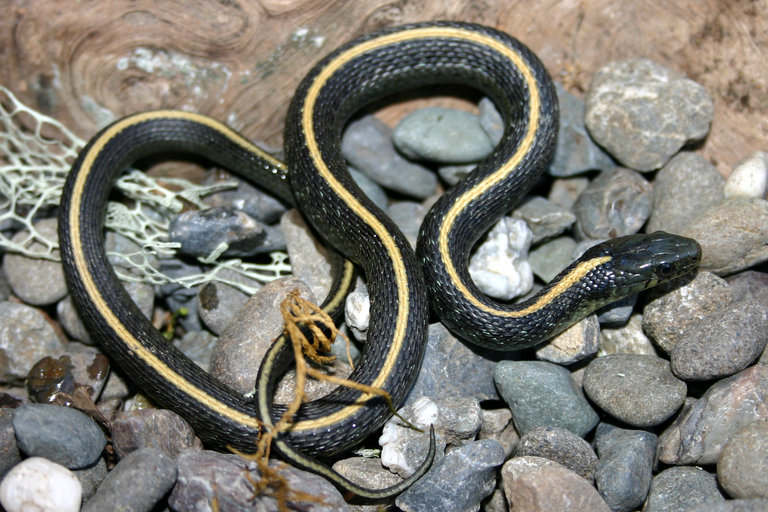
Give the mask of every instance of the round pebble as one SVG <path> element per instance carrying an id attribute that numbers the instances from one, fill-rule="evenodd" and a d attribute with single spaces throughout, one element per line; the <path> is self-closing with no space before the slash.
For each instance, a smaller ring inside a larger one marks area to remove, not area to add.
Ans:
<path id="1" fill-rule="evenodd" d="M 145 409 L 131 412 L 119 413 L 113 421 L 111 430 L 113 445 L 118 456 L 122 458 L 136 450 L 149 447 L 161 450 L 174 460 L 183 451 L 190 448 L 202 449 L 202 443 L 196 436 L 190 425 L 174 412 L 163 409 Z"/>
<path id="2" fill-rule="evenodd" d="M 595 359 L 588 365 L 584 375 L 583 385 L 585 393 L 598 407 L 619 420 L 636 427 L 648 427 L 658 425 L 673 415 L 680 407 L 685 399 L 687 388 L 685 383 L 675 377 L 670 370 L 669 364 L 666 360 L 653 356 L 637 354 L 617 354 Z"/>
<path id="3" fill-rule="evenodd" d="M 495 147 L 481 125 L 479 117 L 469 112 L 440 107 L 431 107 L 414 111 L 403 118 L 394 129 L 392 136 L 395 146 L 406 156 L 417 160 L 421 159 L 435 162 L 452 164 L 476 162 L 488 156 Z"/>
<path id="4" fill-rule="evenodd" d="M 226 207 L 242 211 L 254 219 L 267 224 L 275 224 L 286 210 L 285 206 L 277 199 L 238 177 L 218 169 L 213 172 L 208 173 L 202 184 L 207 186 L 225 183 L 236 183 L 237 187 L 223 190 L 207 195 L 203 200 L 205 204 L 211 207 Z"/>
<path id="5" fill-rule="evenodd" d="M 41 456 L 71 469 L 83 468 L 92 464 L 99 458 L 106 444 L 106 438 L 96 423 L 85 414 L 72 408 L 48 404 L 25 404 L 14 411 L 13 425 L 20 449 L 29 456 Z"/>
<path id="6" fill-rule="evenodd" d="M 584 440 L 566 429 L 553 427 L 539 427 L 529 431 L 521 438 L 515 454 L 516 457 L 525 456 L 534 456 L 543 457 L 555 461 L 572 470 L 589 481 L 593 480 L 598 459 L 591 446 Z"/>
<path id="7" fill-rule="evenodd" d="M 501 361 L 497 365 L 493 375 L 500 394 L 510 407 L 517 430 L 522 435 L 537 427 L 544 426 L 563 427 L 583 438 L 598 422 L 598 416 L 577 388 L 569 372 L 564 368 L 551 363 L 534 361 Z"/>
<path id="8" fill-rule="evenodd" d="M 20 303 L 4 301 L 0 303 L 0 348 L 3 354 L 0 378 L 5 381 L 20 381 L 26 378 L 28 373 L 35 363 L 44 357 L 61 353 L 63 349 L 63 344 L 46 318 L 39 310 Z"/>
<path id="9" fill-rule="evenodd" d="M 717 474 L 719 483 L 729 495 L 735 498 L 768 498 L 768 420 L 760 420 L 748 424 L 733 435 L 724 446 L 717 464 Z"/>
<path id="10" fill-rule="evenodd" d="M 559 511 L 564 512 L 590 511 L 595 512 L 607 512 L 611 510 L 596 490 L 590 483 L 575 472 L 558 464 L 543 466 L 534 470 L 525 472 L 510 481 L 504 480 L 504 488 L 508 503 L 512 509 L 539 512 Z"/>
<path id="11" fill-rule="evenodd" d="M 688 141 L 702 139 L 707 135 L 714 110 L 712 98 L 702 86 L 652 61 L 645 59 L 629 59 L 613 62 L 598 70 L 592 78 L 585 100 L 585 123 L 593 139 L 626 167 L 642 171 L 658 169 Z"/>
<path id="12" fill-rule="evenodd" d="M 725 500 L 718 489 L 715 476 L 700 468 L 687 466 L 679 466 L 664 470 L 653 478 L 645 505 L 643 509 L 644 512 L 671 512 L 685 510 L 700 504 L 715 505 Z"/>
<path id="13" fill-rule="evenodd" d="M 762 151 L 758 151 L 737 164 L 729 175 L 725 185 L 725 193 L 726 197 L 740 197 L 765 198 L 768 191 L 768 153 Z"/>
<path id="14" fill-rule="evenodd" d="M 533 272 L 545 282 L 549 282 L 553 279 L 565 268 L 573 261 L 574 252 L 577 246 L 576 242 L 571 237 L 560 237 L 544 242 L 531 250 L 529 260 Z"/>
<path id="15" fill-rule="evenodd" d="M 71 471 L 60 465 L 40 457 L 31 457 L 14 466 L 8 473 L 0 484 L 0 503 L 6 512 L 79 512 L 82 494 L 81 484 Z"/>

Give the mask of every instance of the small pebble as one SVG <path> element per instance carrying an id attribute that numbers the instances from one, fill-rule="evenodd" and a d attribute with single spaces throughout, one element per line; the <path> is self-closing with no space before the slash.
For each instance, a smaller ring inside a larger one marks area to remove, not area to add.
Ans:
<path id="1" fill-rule="evenodd" d="M 653 196 L 651 184 L 638 173 L 627 169 L 617 167 L 600 173 L 580 196 L 574 207 L 574 213 L 578 222 L 577 227 L 586 238 L 599 239 L 611 238 L 636 233 L 648 219 L 653 202 Z"/>
<path id="2" fill-rule="evenodd" d="M 203 181 L 203 185 L 214 185 L 218 183 L 236 182 L 238 187 L 220 191 L 207 195 L 204 199 L 204 203 L 211 207 L 225 207 L 239 210 L 260 222 L 267 224 L 275 224 L 287 209 L 280 201 L 244 180 L 220 170 L 209 173 Z"/>
<path id="3" fill-rule="evenodd" d="M 397 201 L 390 205 L 386 212 L 391 219 L 404 234 L 412 247 L 415 248 L 421 224 L 427 213 L 428 209 L 424 204 L 407 201 Z"/>
<path id="4" fill-rule="evenodd" d="M 353 180 L 360 188 L 365 196 L 366 196 L 377 206 L 385 211 L 389 204 L 389 200 L 386 193 L 383 188 L 379 185 L 367 175 L 359 171 L 352 167 L 349 167 L 348 170 Z"/>
<path id="5" fill-rule="evenodd" d="M 572 470 L 590 482 L 593 480 L 598 459 L 591 446 L 584 440 L 566 429 L 554 427 L 539 427 L 529 431 L 521 438 L 515 454 L 516 457 L 525 456 L 534 456 L 543 457 L 555 461 Z"/>
<path id="6" fill-rule="evenodd" d="M 470 277 L 482 292 L 492 297 L 502 300 L 508 300 L 523 295 L 529 291 L 533 283 L 533 276 L 530 266 L 526 260 L 528 250 L 531 240 L 531 232 L 524 221 L 511 218 L 505 216 L 495 224 L 487 234 L 484 241 L 478 246 L 470 258 L 469 269 Z"/>
<path id="7" fill-rule="evenodd" d="M 366 288 L 363 290 L 357 290 L 350 292 L 347 296 L 345 303 L 345 323 L 358 341 L 366 341 L 368 327 L 370 322 L 370 297 Z"/>
<path id="8" fill-rule="evenodd" d="M 14 466 L 8 473 L 0 484 L 0 503 L 6 512 L 76 512 L 80 511 L 82 492 L 81 484 L 71 471 L 60 465 L 40 457 L 31 457 Z"/>
<path id="9" fill-rule="evenodd" d="M 429 510 L 439 510 L 444 512 L 477 510 L 482 500 L 493 492 L 496 484 L 496 470 L 504 461 L 504 453 L 500 444 L 493 440 L 482 440 L 465 444 L 451 451 L 441 459 L 434 462 L 429 472 L 396 498 L 395 504 L 406 512 L 415 512 Z"/>
<path id="10" fill-rule="evenodd" d="M 289 369 L 276 385 L 273 398 L 274 403 L 285 404 L 290 404 L 295 398 L 296 376 L 295 369 Z M 317 400 L 327 395 L 337 388 L 338 385 L 329 381 L 317 379 L 313 377 L 308 377 L 305 382 L 304 393 L 306 400 Z M 322 365 L 322 371 L 326 374 L 341 378 L 348 378 L 352 372 L 352 369 L 346 360 L 346 354 L 342 357 L 338 357 L 329 363 Z"/>
<path id="11" fill-rule="evenodd" d="M 686 404 L 674 421 L 659 437 L 658 457 L 661 462 L 678 465 L 689 464 L 705 465 L 717 463 L 726 441 L 746 425 L 754 421 L 768 418 L 768 367 L 753 366 L 733 376 L 717 381 L 699 399 Z"/>
<path id="12" fill-rule="evenodd" d="M 491 142 L 494 146 L 499 144 L 506 128 L 506 123 L 491 99 L 487 97 L 483 97 L 478 103 L 478 113 L 481 126 Z"/>
<path id="13" fill-rule="evenodd" d="M 719 483 L 729 495 L 735 498 L 768 498 L 768 441 L 768 420 L 764 419 L 747 424 L 731 437 L 724 446 L 717 464 L 717 474 Z"/>
<path id="14" fill-rule="evenodd" d="M 563 236 L 544 242 L 530 251 L 529 261 L 534 273 L 546 283 L 551 281 L 565 268 L 572 263 L 577 244 L 572 238 Z"/>
<path id="15" fill-rule="evenodd" d="M 590 181 L 587 177 L 572 177 L 570 178 L 562 178 L 553 180 L 550 189 L 547 199 L 553 203 L 568 211 L 572 211 L 575 204 L 578 198 L 589 185 Z"/>
<path id="16" fill-rule="evenodd" d="M 662 231 L 678 234 L 704 211 L 724 200 L 724 188 L 725 180 L 713 164 L 698 153 L 682 151 L 670 159 L 658 172 L 654 180 L 654 189 L 653 206 L 645 229 L 647 233 Z"/>
<path id="17" fill-rule="evenodd" d="M 768 499 L 756 498 L 758 499 L 740 499 L 724 501 L 716 503 L 708 503 L 696 505 L 686 509 L 686 512 L 765 512 L 768 508 Z"/>
<path id="18" fill-rule="evenodd" d="M 415 111 L 405 116 L 397 125 L 392 134 L 394 145 L 407 157 L 417 160 L 425 160 L 440 163 L 454 164 L 480 161 L 492 152 L 494 145 L 481 126 L 479 117 L 469 112 L 440 107 L 430 107 Z"/>
<path id="19" fill-rule="evenodd" d="M 398 417 L 394 416 L 383 427 L 379 442 L 382 448 L 381 453 L 381 463 L 391 471 L 405 478 L 413 474 L 422 463 L 427 455 L 429 444 L 429 436 L 425 433 L 429 425 L 435 425 L 436 435 L 436 459 L 440 458 L 446 447 L 446 438 L 439 423 L 441 419 L 441 409 L 446 404 L 439 404 L 423 396 L 397 412 L 415 426 L 424 431 L 420 432 L 403 423 Z M 475 415 L 477 419 L 475 433 L 480 429 L 480 414 L 478 409 Z"/>
<path id="20" fill-rule="evenodd" d="M 593 355 L 598 351 L 600 336 L 600 328 L 596 315 L 589 315 L 547 342 L 535 348 L 536 359 L 563 365 L 569 365 L 585 359 Z"/>
<path id="21" fill-rule="evenodd" d="M 268 488 L 261 494 L 254 494 L 254 482 L 259 482 L 261 478 L 256 463 L 235 455 L 209 451 L 187 450 L 180 455 L 177 461 L 178 475 L 177 482 L 168 498 L 168 504 L 172 511 L 210 510 L 212 501 L 218 501 L 221 510 L 278 512 L 278 505 L 274 495 L 279 489 Z M 296 469 L 278 461 L 274 461 L 269 464 L 287 484 L 287 506 L 289 510 L 300 510 L 306 512 L 342 512 L 351 510 L 334 486 L 317 475 Z M 296 491 L 313 498 L 308 499 L 295 496 L 291 491 Z"/>
<path id="22" fill-rule="evenodd" d="M 647 337 L 642 328 L 643 317 L 639 314 L 632 314 L 626 325 L 612 328 L 608 327 L 602 328 L 600 333 L 601 337 L 599 345 L 598 357 L 614 354 L 622 353 L 652 355 L 655 356 L 657 353 L 650 339 Z"/>
<path id="23" fill-rule="evenodd" d="M 576 218 L 573 213 L 542 197 L 534 196 L 525 199 L 515 210 L 513 214 L 514 218 L 524 220 L 532 234 L 532 243 L 535 244 L 561 234 L 575 222 Z"/>
<path id="24" fill-rule="evenodd" d="M 759 299 L 763 297 L 768 290 L 768 273 L 752 270 L 748 270 L 727 277 L 726 281 L 735 301 L 751 298 Z"/>
<path id="25" fill-rule="evenodd" d="M 746 299 L 726 305 L 718 311 L 708 315 L 688 328 L 670 351 L 671 369 L 676 376 L 685 380 L 709 380 L 728 376 L 743 370 L 760 356 L 768 342 L 768 311 L 765 306 L 765 300 L 753 299 Z"/>
<path id="26" fill-rule="evenodd" d="M 176 469 L 173 459 L 168 456 L 161 450 L 152 448 L 144 448 L 133 452 L 122 458 L 119 462 L 108 474 L 93 497 L 83 507 L 82 512 L 101 512 L 107 510 L 119 510 L 123 512 L 151 512 L 155 506 L 173 486 L 176 480 Z"/>
<path id="27" fill-rule="evenodd" d="M 528 471 L 523 472 L 510 481 L 505 478 L 504 483 L 504 490 L 511 509 L 535 512 L 547 512 L 551 511 L 572 512 L 590 511 L 595 512 L 610 512 L 608 506 L 593 486 L 585 479 L 573 471 L 556 463 Z"/>
<path id="28" fill-rule="evenodd" d="M 16 296 L 26 303 L 39 306 L 52 304 L 63 298 L 68 293 L 62 264 L 58 261 L 45 260 L 8 252 L 3 259 L 3 269 L 11 288 Z M 30 236 L 29 230 L 18 231 L 10 241 L 15 244 L 23 244 L 25 248 L 35 252 L 49 253 L 60 259 L 58 248 L 47 252 L 47 246 L 38 241 L 26 242 Z M 57 218 L 47 218 L 34 223 L 33 227 L 44 240 L 58 240 L 57 225 Z"/>
<path id="29" fill-rule="evenodd" d="M 206 371 L 209 371 L 211 356 L 218 339 L 207 331 L 201 331 L 199 332 L 187 332 L 180 338 L 175 338 L 173 341 L 174 346 L 180 350 L 185 356 L 189 358 L 196 364 Z"/>
<path id="30" fill-rule="evenodd" d="M 328 254 L 328 249 L 313 235 L 311 230 L 298 211 L 294 209 L 287 212 L 281 219 L 280 226 L 285 235 L 293 276 L 308 285 L 315 297 L 321 300 L 327 296 L 332 284 L 331 265 Z"/>
<path id="31" fill-rule="evenodd" d="M 600 148 L 593 140 L 588 133 L 584 123 L 585 115 L 585 105 L 584 101 L 565 90 L 559 83 L 555 82 L 555 89 L 557 94 L 560 114 L 556 148 L 553 160 L 548 170 L 550 175 L 562 177 L 569 176 L 591 170 L 606 170 L 616 165 L 611 157 Z"/>
<path id="32" fill-rule="evenodd" d="M 406 160 L 396 151 L 392 141 L 392 132 L 390 128 L 372 115 L 368 115 L 349 123 L 343 135 L 341 149 L 344 156 L 352 166 L 385 188 L 413 197 L 422 199 L 433 195 L 437 189 L 437 178 L 433 173 L 421 166 Z"/>
<path id="33" fill-rule="evenodd" d="M 42 358 L 51 355 L 57 355 L 63 351 L 64 346 L 51 325 L 43 314 L 38 310 L 29 306 L 15 302 L 0 302 L 0 349 L 3 355 L 3 360 L 0 366 L 0 381 L 7 382 L 20 381 L 25 379 L 33 365 Z"/>
<path id="34" fill-rule="evenodd" d="M 725 500 L 718 489 L 715 476 L 700 468 L 687 466 L 679 466 L 667 469 L 658 474 L 653 478 L 643 512 L 671 512 L 687 510 L 692 507 L 699 504 L 716 505 Z"/>
<path id="35" fill-rule="evenodd" d="M 395 485 L 404 479 L 388 470 L 383 466 L 380 459 L 372 457 L 353 457 L 340 460 L 333 464 L 333 469 L 343 476 L 355 483 L 373 489 L 380 489 L 389 487 Z"/>
<path id="36" fill-rule="evenodd" d="M 502 445 L 505 453 L 505 457 L 509 457 L 517 447 L 520 437 L 514 427 L 511 411 L 505 408 L 503 409 L 481 409 L 482 423 L 481 428 L 476 439 L 494 439 Z"/>
<path id="37" fill-rule="evenodd" d="M 728 177 L 725 186 L 725 197 L 740 197 L 765 198 L 768 191 L 768 153 L 761 151 L 757 151 L 737 164 Z"/>
<path id="38" fill-rule="evenodd" d="M 703 139 L 708 133 L 714 110 L 712 98 L 702 86 L 652 61 L 645 59 L 630 59 L 610 63 L 596 72 L 593 76 L 585 100 L 585 124 L 594 140 L 625 166 L 640 171 L 648 171 L 660 168 L 685 144 L 690 141 Z"/>
<path id="39" fill-rule="evenodd" d="M 82 500 L 84 504 L 95 494 L 101 484 L 108 474 L 106 462 L 102 457 L 94 464 L 85 468 L 77 470 L 73 470 L 73 473 L 77 478 L 81 484 L 82 488 Z"/>
<path id="40" fill-rule="evenodd" d="M 56 403 L 60 405 L 70 405 L 74 404 L 78 407 L 88 407 L 94 402 L 100 394 L 106 382 L 110 367 L 108 358 L 102 354 L 91 352 L 64 354 L 58 358 L 46 357 L 37 362 L 30 371 L 26 380 L 26 387 L 32 401 L 40 403 Z M 70 344 L 68 348 L 74 346 Z"/>
<path id="41" fill-rule="evenodd" d="M 175 320 L 185 331 L 200 331 L 204 329 L 197 310 L 197 287 L 190 288 L 178 283 L 170 282 L 159 287 L 159 295 L 165 302 L 169 311 L 173 313 L 186 312 L 176 316 Z M 202 266 L 188 263 L 188 259 L 171 258 L 161 260 L 159 264 L 159 270 L 172 278 L 187 278 L 191 275 L 198 275 L 203 273 Z"/>
<path id="42" fill-rule="evenodd" d="M 746 269 L 768 260 L 768 201 L 763 199 L 733 198 L 724 201 L 700 214 L 698 218 L 684 229 L 681 235 L 696 239 L 702 247 L 702 258 L 699 270 L 707 270 L 719 275 L 726 275 Z"/>
<path id="43" fill-rule="evenodd" d="M 28 456 L 41 456 L 71 469 L 83 468 L 92 464 L 99 458 L 106 444 L 106 438 L 97 424 L 85 414 L 72 408 L 48 404 L 25 404 L 14 411 L 13 425 L 20 449 Z"/>
<path id="44" fill-rule="evenodd" d="M 280 311 L 280 305 L 291 291 L 298 289 L 302 297 L 313 302 L 314 298 L 305 284 L 295 278 L 281 278 L 266 285 L 250 298 L 242 309 L 238 311 L 226 330 L 221 335 L 211 357 L 211 375 L 242 394 L 252 393 L 261 361 L 273 340 L 283 332 L 284 321 Z"/>
<path id="45" fill-rule="evenodd" d="M 438 174 L 449 186 L 453 186 L 459 182 L 472 172 L 476 167 L 476 163 L 471 164 L 457 165 L 443 165 L 438 167 Z"/>
<path id="46" fill-rule="evenodd" d="M 122 458 L 128 454 L 143 448 L 153 448 L 161 450 L 172 459 L 176 459 L 181 452 L 190 448 L 202 449 L 202 443 L 196 436 L 190 425 L 176 413 L 163 409 L 146 409 L 130 412 L 119 413 L 111 424 L 112 441 L 117 455 Z"/>
<path id="47" fill-rule="evenodd" d="M 13 428 L 13 409 L 4 407 L 0 408 L 0 480 L 4 477 L 7 472 L 21 460 L 21 455 L 18 448 Z"/>
<path id="48" fill-rule="evenodd" d="M 629 512 L 638 509 L 646 498 L 652 478 L 657 438 L 654 434 L 641 430 L 625 430 L 602 422 L 596 429 L 594 446 L 599 458 L 595 472 L 595 485 L 613 512 Z"/>
<path id="49" fill-rule="evenodd" d="M 250 296 L 260 288 L 263 284 L 235 272 L 224 269 L 217 274 L 217 280 L 208 282 L 198 288 L 197 297 L 197 309 L 201 319 L 214 334 L 219 335 L 223 332 L 236 313 L 244 306 Z M 236 282 L 247 287 L 252 293 L 246 293 L 232 284 Z"/>
<path id="50" fill-rule="evenodd" d="M 591 400 L 604 411 L 623 422 L 636 427 L 649 427 L 661 424 L 678 410 L 686 397 L 687 388 L 685 383 L 674 376 L 667 361 L 655 356 L 635 354 L 615 354 L 592 360 L 586 369 L 583 382 L 584 391 Z"/>
<path id="51" fill-rule="evenodd" d="M 534 361 L 501 361 L 496 366 L 494 377 L 500 394 L 510 407 L 517 430 L 522 435 L 539 426 L 550 426 L 566 428 L 582 438 L 592 430 L 599 420 L 598 416 L 578 389 L 569 372 L 564 368 L 551 363 Z"/>

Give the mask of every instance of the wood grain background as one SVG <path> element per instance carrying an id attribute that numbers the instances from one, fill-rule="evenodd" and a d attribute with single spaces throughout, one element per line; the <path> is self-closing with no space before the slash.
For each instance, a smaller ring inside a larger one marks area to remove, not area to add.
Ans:
<path id="1" fill-rule="evenodd" d="M 0 82 L 30 105 L 60 120 L 86 139 L 109 120 L 128 113 L 153 108 L 180 108 L 209 114 L 273 148 L 280 148 L 283 119 L 289 99 L 300 79 L 319 58 L 352 37 L 388 25 L 424 20 L 445 19 L 480 22 L 500 28 L 525 41 L 542 59 L 554 77 L 576 95 L 583 95 L 594 71 L 611 60 L 634 57 L 649 57 L 705 85 L 715 98 L 716 112 L 711 135 L 699 150 L 727 175 L 734 163 L 757 149 L 768 150 L 768 0 L 692 0 L 668 1 L 562 0 L 399 0 L 222 0 L 217 2 L 200 0 L 0 0 Z M 388 109 L 387 117 L 397 116 L 398 107 Z"/>

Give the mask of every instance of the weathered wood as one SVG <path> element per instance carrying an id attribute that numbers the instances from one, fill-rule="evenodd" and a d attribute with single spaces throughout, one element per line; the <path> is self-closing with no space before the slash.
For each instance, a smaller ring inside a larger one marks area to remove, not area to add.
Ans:
<path id="1" fill-rule="evenodd" d="M 150 108 L 181 108 L 209 114 L 230 124 L 250 137 L 280 148 L 286 106 L 296 85 L 313 63 L 339 44 L 355 36 L 388 25 L 420 20 L 445 19 L 476 21 L 499 27 L 520 38 L 539 54 L 554 77 L 576 94 L 583 94 L 594 71 L 611 60 L 646 56 L 685 74 L 704 85 L 716 98 L 716 114 L 713 131 L 701 149 L 726 175 L 735 162 L 757 149 L 768 150 L 768 80 L 766 50 L 768 43 L 768 0 L 746 1 L 690 0 L 675 2 L 634 0 L 618 2 L 611 0 L 440 0 L 419 2 L 371 0 L 264 0 L 258 1 L 148 0 L 120 1 L 0 0 L 0 81 L 34 107 L 60 120 L 85 138 L 111 118 Z M 387 109 L 386 118 L 397 116 L 404 106 Z"/>

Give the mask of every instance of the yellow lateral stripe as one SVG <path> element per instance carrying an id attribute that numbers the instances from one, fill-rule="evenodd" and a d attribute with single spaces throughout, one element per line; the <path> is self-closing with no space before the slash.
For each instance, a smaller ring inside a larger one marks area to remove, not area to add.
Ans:
<path id="1" fill-rule="evenodd" d="M 348 207 L 370 227 L 383 243 L 393 264 L 395 275 L 395 282 L 398 286 L 398 307 L 392 345 L 385 359 L 380 372 L 371 384 L 375 387 L 382 387 L 391 373 L 404 343 L 409 305 L 409 294 L 405 284 L 406 273 L 401 254 L 393 239 L 384 227 L 333 175 L 320 154 L 312 120 L 316 102 L 322 88 L 331 76 L 347 63 L 365 53 L 390 45 L 416 39 L 431 38 L 461 39 L 489 47 L 519 64 L 523 62 L 518 54 L 492 37 L 460 28 L 436 26 L 420 28 L 384 35 L 357 45 L 338 55 L 319 72 L 306 94 L 301 122 L 310 155 L 319 174 Z M 312 420 L 306 428 L 327 427 L 353 414 L 358 406 L 371 398 L 371 394 L 361 394 L 356 403 L 325 417 Z M 292 429 L 300 431 L 305 426 L 298 422 Z"/>

